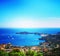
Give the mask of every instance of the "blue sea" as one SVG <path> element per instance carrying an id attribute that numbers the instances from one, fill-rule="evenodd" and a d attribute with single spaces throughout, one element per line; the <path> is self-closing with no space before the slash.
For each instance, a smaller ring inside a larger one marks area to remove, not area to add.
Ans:
<path id="1" fill-rule="evenodd" d="M 34 33 L 35 32 L 42 33 L 55 34 L 58 32 L 60 32 L 60 28 L 0 28 L 0 44 L 5 44 L 10 43 L 14 46 L 36 46 L 43 42 L 45 42 L 45 40 L 39 40 L 39 38 L 43 38 L 39 35 L 31 34 L 16 34 L 16 32 L 30 32 Z"/>

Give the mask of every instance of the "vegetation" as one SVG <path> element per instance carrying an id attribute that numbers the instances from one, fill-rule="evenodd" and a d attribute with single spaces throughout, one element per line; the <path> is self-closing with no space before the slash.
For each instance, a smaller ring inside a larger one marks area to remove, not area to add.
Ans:
<path id="1" fill-rule="evenodd" d="M 60 56 L 60 47 L 58 48 L 54 48 L 53 50 L 46 52 L 44 52 L 44 56 Z"/>
<path id="2" fill-rule="evenodd" d="M 8 56 L 8 53 L 3 50 L 0 50 L 0 56 Z"/>
<path id="3" fill-rule="evenodd" d="M 43 53 L 38 52 L 30 50 L 29 50 L 26 52 L 20 51 L 18 50 L 14 50 L 10 52 L 9 55 L 10 56 L 43 56 Z"/>
<path id="4" fill-rule="evenodd" d="M 19 50 L 20 49 L 13 49 L 10 53 L 9 51 L 9 56 L 25 56 L 25 53 L 24 52 Z"/>
<path id="5" fill-rule="evenodd" d="M 12 51 L 8 53 L 4 51 L 0 50 L 0 56 L 43 56 L 43 53 L 30 50 L 29 50 L 26 52 L 21 51 L 17 49 L 13 50 Z"/>
<path id="6" fill-rule="evenodd" d="M 60 56 L 60 48 L 54 48 L 53 50 L 46 52 L 40 52 L 39 50 L 39 52 L 31 50 L 26 51 L 26 52 L 18 49 L 14 49 L 10 52 L 9 53 L 3 50 L 0 50 L 0 56 Z"/>
<path id="7" fill-rule="evenodd" d="M 26 56 L 37 56 L 37 52 L 36 51 L 28 50 L 30 51 L 26 52 Z"/>
<path id="8" fill-rule="evenodd" d="M 54 48 L 52 51 L 53 55 L 58 56 L 60 56 L 60 48 Z"/>

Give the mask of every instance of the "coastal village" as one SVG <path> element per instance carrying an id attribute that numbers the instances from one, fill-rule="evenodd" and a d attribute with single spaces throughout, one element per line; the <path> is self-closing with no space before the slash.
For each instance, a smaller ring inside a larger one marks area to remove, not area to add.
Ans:
<path id="1" fill-rule="evenodd" d="M 41 35 L 42 38 L 39 38 L 39 40 L 45 40 L 45 42 L 41 43 L 37 46 L 14 46 L 10 43 L 6 44 L 2 43 L 4 44 L 0 44 L 0 50 L 3 50 L 8 53 L 12 51 L 12 50 L 16 50 L 17 51 L 18 50 L 24 52 L 28 52 L 29 50 L 33 51 L 40 52 L 43 54 L 43 53 L 47 55 L 46 53 L 49 53 L 47 54 L 52 56 L 52 52 L 50 52 L 54 49 L 58 49 L 59 47 L 59 51 L 60 53 L 60 32 L 59 32 L 55 34 L 44 34 L 34 33 L 40 35 Z M 20 33 L 19 33 L 17 34 L 22 34 Z M 23 34 L 25 34 L 24 32 Z M 32 33 L 31 32 L 31 34 L 32 34 Z M 44 56 L 45 56 L 45 55 L 44 54 Z M 59 55 L 60 55 L 60 54 L 59 54 Z"/>

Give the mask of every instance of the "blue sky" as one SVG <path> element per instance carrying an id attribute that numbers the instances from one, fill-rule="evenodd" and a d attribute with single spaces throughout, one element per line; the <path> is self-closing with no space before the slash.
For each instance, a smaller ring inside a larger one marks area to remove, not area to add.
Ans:
<path id="1" fill-rule="evenodd" d="M 10 27 L 8 28 L 12 27 L 14 27 L 17 28 L 15 27 L 22 28 L 33 28 L 48 27 L 60 27 L 60 0 L 0 0 L 0 27 Z"/>

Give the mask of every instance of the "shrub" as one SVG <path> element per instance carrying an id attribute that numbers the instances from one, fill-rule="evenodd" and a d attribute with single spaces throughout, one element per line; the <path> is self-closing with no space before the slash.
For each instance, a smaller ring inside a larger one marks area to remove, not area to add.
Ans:
<path id="1" fill-rule="evenodd" d="M 38 52 L 37 55 L 38 56 L 43 56 L 43 53 L 42 52 Z"/>
<path id="2" fill-rule="evenodd" d="M 0 50 L 0 56 L 8 56 L 8 53 L 3 50 Z"/>
<path id="3" fill-rule="evenodd" d="M 24 52 L 19 50 L 20 49 L 13 49 L 9 54 L 9 56 L 25 56 L 25 53 Z"/>
<path id="4" fill-rule="evenodd" d="M 37 56 L 37 52 L 36 51 L 28 50 L 30 51 L 26 52 L 26 56 Z"/>

